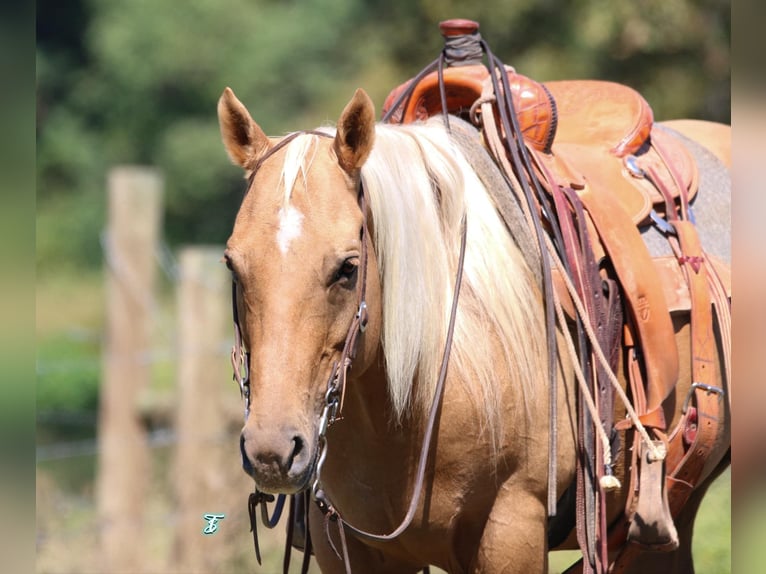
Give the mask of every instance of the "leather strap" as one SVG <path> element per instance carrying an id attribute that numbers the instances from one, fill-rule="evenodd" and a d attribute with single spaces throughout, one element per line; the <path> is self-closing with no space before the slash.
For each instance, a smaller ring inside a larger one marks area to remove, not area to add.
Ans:
<path id="1" fill-rule="evenodd" d="M 347 372 L 356 356 L 358 348 L 360 334 L 365 330 L 368 320 L 368 312 L 366 302 L 367 276 L 368 270 L 368 255 L 367 238 L 369 234 L 367 223 L 367 204 L 364 189 L 360 181 L 359 185 L 358 200 L 360 209 L 363 214 L 363 222 L 360 235 L 361 245 L 360 262 L 358 270 L 361 282 L 357 297 L 357 313 L 353 318 L 347 336 L 338 366 L 339 377 L 338 381 L 340 397 L 340 403 L 338 414 L 342 412 L 345 396 Z"/>
<path id="2" fill-rule="evenodd" d="M 595 292 L 593 283 L 598 280 L 598 272 L 583 221 L 585 215 L 574 191 L 558 184 L 543 164 L 543 172 L 548 189 L 554 200 L 554 205 L 564 241 L 564 250 L 569 262 L 573 282 L 584 305 L 586 316 L 579 319 L 590 322 L 593 329 L 600 333 L 603 316 L 599 294 Z M 601 572 L 600 564 L 606 564 L 601 556 L 596 560 L 596 555 L 601 554 L 599 546 L 601 515 L 604 510 L 600 503 L 601 494 L 598 488 L 598 441 L 594 440 L 593 424 L 600 424 L 593 420 L 586 409 L 580 408 L 579 412 L 580 436 L 578 442 L 577 479 L 578 499 L 576 523 L 580 547 L 586 559 L 584 572 L 588 574 L 592 571 Z M 580 333 L 581 347 L 581 360 L 584 365 L 593 365 L 590 347 Z M 597 395 L 593 393 L 594 369 L 583 369 L 588 385 L 587 391 L 597 402 Z M 583 330 L 578 320 L 578 334 Z M 577 219 L 577 226 L 573 220 L 575 214 Z"/>
<path id="3" fill-rule="evenodd" d="M 677 467 L 668 477 L 671 509 L 675 516 L 680 511 L 698 482 L 706 460 L 718 444 L 722 412 L 721 406 L 722 398 L 721 393 L 712 390 L 714 379 L 713 367 L 715 363 L 716 353 L 710 294 L 708 288 L 707 267 L 698 234 L 690 221 L 671 221 L 676 230 L 683 255 L 680 262 L 686 271 L 692 303 L 691 316 L 692 372 L 693 389 L 698 421 L 696 436 L 688 451 Z"/>
<path id="4" fill-rule="evenodd" d="M 387 534 L 379 534 L 370 532 L 354 526 L 344 519 L 337 509 L 326 499 L 317 501 L 321 510 L 328 516 L 336 520 L 341 534 L 341 541 L 344 546 L 345 554 L 345 529 L 352 531 L 355 535 L 372 540 L 385 541 L 393 540 L 403 533 L 409 526 L 414 518 L 423 488 L 427 464 L 435 423 L 442 401 L 447 373 L 456 317 L 465 259 L 467 227 L 464 215 L 462 223 L 462 230 L 460 251 L 453 295 L 453 299 L 440 372 L 438 378 L 422 444 L 414 485 L 407 512 L 401 522 L 394 530 Z"/>
<path id="5" fill-rule="evenodd" d="M 662 413 L 662 403 L 675 386 L 678 376 L 678 354 L 673 327 L 656 270 L 637 229 L 623 208 L 611 198 L 608 192 L 597 194 L 587 185 L 580 193 L 580 198 L 591 217 L 621 284 L 633 316 L 635 326 L 643 351 L 643 356 L 647 378 L 647 412 L 656 413 L 657 426 L 664 430 L 665 422 Z"/>
<path id="6" fill-rule="evenodd" d="M 265 162 L 267 160 L 298 137 L 302 135 L 314 135 L 322 137 L 334 137 L 326 132 L 315 130 L 302 130 L 300 131 L 293 132 L 287 135 L 274 145 L 269 148 L 256 162 L 253 167 L 248 183 L 247 191 L 249 191 L 256 173 Z"/>
<path id="7" fill-rule="evenodd" d="M 716 359 L 715 338 L 710 300 L 715 303 L 719 329 L 723 343 L 726 368 L 725 378 L 729 381 L 728 356 L 730 349 L 730 307 L 725 288 L 719 274 L 702 249 L 696 227 L 688 219 L 690 215 L 688 196 L 672 163 L 665 162 L 661 147 L 658 151 L 679 191 L 680 209 L 676 209 L 671 191 L 653 166 L 646 166 L 646 174 L 666 202 L 665 214 L 676 235 L 667 236 L 685 276 L 690 300 L 692 375 L 693 383 L 683 407 L 683 416 L 670 436 L 665 464 L 670 473 L 666 478 L 665 493 L 670 514 L 673 518 L 680 513 L 698 482 L 708 458 L 721 439 L 722 390 L 712 386 L 713 374 L 711 370 Z M 610 572 L 623 572 L 643 550 L 640 544 L 629 543 L 622 547 Z M 618 543 L 624 539 L 627 530 L 622 522 L 609 541 Z M 693 396 L 696 406 L 688 406 Z M 630 484 L 637 484 L 633 478 Z"/>
<path id="8" fill-rule="evenodd" d="M 504 65 L 494 56 L 486 43 L 482 41 L 482 47 L 490 62 L 490 76 L 485 82 L 482 97 L 482 116 L 491 153 L 501 167 L 509 188 L 516 196 L 536 241 L 540 256 L 548 357 L 548 365 L 556 365 L 557 352 L 555 308 L 553 290 L 552 268 L 545 244 L 545 233 L 542 220 L 544 215 L 553 213 L 542 190 L 542 185 L 532 166 L 531 153 L 524 144 L 513 105 L 510 87 Z M 548 497 L 547 504 L 549 516 L 555 516 L 557 499 L 557 472 L 556 468 L 557 436 L 555 425 L 557 418 L 557 392 L 556 369 L 550 367 L 548 375 L 550 429 L 549 434 Z M 563 250 L 561 233 L 555 218 L 549 217 L 548 224 L 556 245 Z M 495 108 L 499 117 L 504 140 L 496 123 Z"/>

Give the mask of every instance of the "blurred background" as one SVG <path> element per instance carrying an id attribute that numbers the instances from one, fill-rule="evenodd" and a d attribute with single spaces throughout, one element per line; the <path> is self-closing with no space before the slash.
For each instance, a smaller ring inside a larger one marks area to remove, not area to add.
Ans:
<path id="1" fill-rule="evenodd" d="M 230 85 L 270 136 L 333 122 L 357 86 L 365 88 L 379 109 L 387 93 L 435 58 L 442 46 L 437 22 L 456 16 L 480 21 L 480 33 L 504 62 L 536 80 L 599 78 L 623 82 L 639 90 L 652 105 L 657 120 L 685 117 L 730 122 L 730 2 L 714 0 L 441 1 L 429 0 L 187 0 L 183 1 L 37 0 L 37 325 L 37 548 L 39 572 L 274 572 L 280 563 L 281 530 L 265 540 L 267 563 L 258 570 L 248 530 L 246 501 L 252 485 L 241 471 L 237 444 L 242 405 L 227 362 L 231 343 L 227 275 L 218 262 L 245 187 L 239 169 L 230 165 L 221 145 L 215 109 L 223 88 Z M 729 473 L 714 486 L 699 520 L 698 572 L 730 571 Z M 203 536 L 205 513 L 225 513 L 215 534 Z M 115 199 L 127 194 L 136 198 L 124 206 Z"/>

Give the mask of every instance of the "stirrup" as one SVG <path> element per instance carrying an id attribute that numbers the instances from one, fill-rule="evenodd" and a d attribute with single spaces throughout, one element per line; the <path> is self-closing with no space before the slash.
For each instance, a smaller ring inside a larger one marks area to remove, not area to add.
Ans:
<path id="1" fill-rule="evenodd" d="M 636 509 L 631 517 L 627 538 L 628 542 L 633 542 L 648 550 L 669 551 L 677 549 L 679 545 L 678 534 L 670 510 L 666 486 L 666 478 L 665 459 L 656 460 L 652 457 L 650 452 L 641 445 L 635 445 L 640 449 L 640 473 Z M 655 446 L 663 452 L 667 451 L 666 443 L 661 440 L 654 440 Z"/>

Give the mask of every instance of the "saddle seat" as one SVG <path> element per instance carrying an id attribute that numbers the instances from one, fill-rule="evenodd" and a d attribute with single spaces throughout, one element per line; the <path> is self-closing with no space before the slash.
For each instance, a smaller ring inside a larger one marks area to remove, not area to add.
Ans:
<path id="1" fill-rule="evenodd" d="M 692 157 L 683 144 L 654 122 L 651 107 L 638 92 L 627 86 L 611 82 L 593 80 L 550 81 L 544 85 L 554 98 L 558 111 L 558 127 L 550 154 L 538 154 L 558 176 L 566 180 L 573 189 L 582 189 L 587 181 L 594 188 L 608 190 L 628 213 L 635 225 L 646 223 L 652 209 L 662 216 L 666 210 L 664 198 L 650 181 L 631 167 L 638 166 L 644 171 L 653 165 L 656 175 L 664 179 L 676 202 L 682 185 L 690 202 L 697 194 L 697 167 Z M 680 181 L 675 182 L 667 167 L 671 165 Z"/>
<path id="2" fill-rule="evenodd" d="M 695 163 L 684 146 L 654 125 L 651 107 L 639 93 L 630 87 L 612 82 L 589 80 L 570 80 L 541 83 L 516 72 L 511 66 L 505 67 L 520 128 L 529 149 L 539 152 L 535 155 L 556 175 L 575 189 L 582 189 L 587 179 L 594 187 L 608 189 L 625 209 L 636 226 L 647 221 L 652 209 L 663 215 L 666 202 L 652 184 L 643 177 L 632 175 L 626 163 L 638 160 L 644 165 L 651 164 L 661 168 L 658 173 L 666 172 L 664 163 L 672 163 L 691 201 L 697 190 L 697 175 Z M 472 64 L 446 68 L 442 73 L 448 112 L 471 121 L 470 111 L 481 98 L 490 76 L 484 65 Z M 389 121 L 402 123 L 425 120 L 442 112 L 438 73 L 434 71 L 422 78 L 415 86 L 404 106 L 398 106 Z M 410 86 L 410 82 L 405 82 L 390 92 L 384 103 L 383 114 L 387 113 Z M 654 139 L 660 140 L 665 157 L 660 158 L 651 144 Z M 678 186 L 669 181 L 667 186 L 678 197 Z"/>

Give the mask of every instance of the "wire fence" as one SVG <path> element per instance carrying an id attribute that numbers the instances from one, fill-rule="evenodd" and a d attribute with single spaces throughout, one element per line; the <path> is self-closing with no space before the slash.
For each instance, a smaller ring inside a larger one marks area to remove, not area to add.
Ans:
<path id="1" fill-rule="evenodd" d="M 38 570 L 43 572 L 128 570 L 141 572 L 212 571 L 215 564 L 231 564 L 248 553 L 246 499 L 253 485 L 242 472 L 237 438 L 241 417 L 240 395 L 231 381 L 228 363 L 232 342 L 228 273 L 221 261 L 222 246 L 187 246 L 175 251 L 162 240 L 158 212 L 162 178 L 151 170 L 120 168 L 109 176 L 109 223 L 100 236 L 104 272 L 102 301 L 92 301 L 106 309 L 103 327 L 69 325 L 40 346 L 36 367 L 42 409 L 37 413 L 38 435 L 38 524 Z M 226 512 L 228 519 L 221 535 L 200 544 L 201 518 L 205 512 Z M 86 386 L 95 398 L 80 399 L 75 389 Z M 85 408 L 75 400 L 73 408 L 63 408 L 72 397 L 94 406 Z M 139 555 L 132 550 L 138 545 L 154 548 Z"/>

